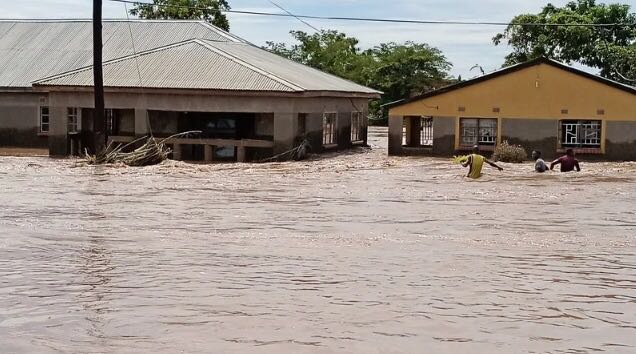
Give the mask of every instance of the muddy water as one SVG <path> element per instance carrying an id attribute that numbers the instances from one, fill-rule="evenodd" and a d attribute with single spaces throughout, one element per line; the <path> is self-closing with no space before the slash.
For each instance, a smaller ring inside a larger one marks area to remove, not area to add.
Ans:
<path id="1" fill-rule="evenodd" d="M 77 167 L 73 161 L 54 161 L 43 158 L 0 158 L 0 349 L 1 353 L 125 353 L 142 352 L 165 353 L 329 353 L 334 352 L 379 353 L 416 352 L 441 353 L 635 353 L 636 345 L 636 164 L 583 163 L 583 173 L 534 175 L 530 165 L 506 165 L 504 173 L 489 169 L 481 181 L 465 181 L 462 168 L 446 159 L 386 157 L 385 131 L 373 130 L 372 149 L 308 162 L 265 165 L 191 165 L 175 162 L 149 168 Z"/>

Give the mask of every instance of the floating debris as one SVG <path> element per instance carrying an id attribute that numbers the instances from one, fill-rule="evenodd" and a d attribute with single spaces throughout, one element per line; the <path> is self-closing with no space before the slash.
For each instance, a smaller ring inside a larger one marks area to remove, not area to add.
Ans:
<path id="1" fill-rule="evenodd" d="M 200 134 L 200 131 L 191 131 L 173 135 L 163 139 L 157 139 L 153 136 L 146 136 L 135 140 L 127 144 L 114 146 L 115 145 L 111 142 L 102 154 L 91 155 L 85 150 L 85 156 L 87 163 L 92 165 L 113 164 L 124 164 L 128 166 L 147 166 L 159 164 L 168 159 L 169 154 L 173 151 L 167 145 L 169 140 L 175 138 L 184 137 L 193 134 Z M 139 147 L 130 152 L 124 152 L 128 149 L 140 143 L 145 140 L 145 142 Z"/>

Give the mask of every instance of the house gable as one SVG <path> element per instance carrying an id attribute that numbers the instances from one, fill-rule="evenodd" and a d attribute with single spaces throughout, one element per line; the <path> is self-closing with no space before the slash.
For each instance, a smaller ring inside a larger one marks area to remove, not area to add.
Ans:
<path id="1" fill-rule="evenodd" d="M 390 115 L 398 116 L 421 115 L 456 117 L 492 117 L 530 119 L 559 119 L 568 118 L 622 120 L 636 120 L 636 89 L 598 77 L 544 59 L 527 64 L 517 68 L 505 69 L 500 73 L 492 74 L 430 93 L 403 103 L 397 103 L 390 108 Z"/>

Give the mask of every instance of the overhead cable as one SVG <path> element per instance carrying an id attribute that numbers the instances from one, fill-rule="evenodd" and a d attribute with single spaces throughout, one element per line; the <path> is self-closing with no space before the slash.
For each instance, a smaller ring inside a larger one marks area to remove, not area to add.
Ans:
<path id="1" fill-rule="evenodd" d="M 519 22 L 499 22 L 477 21 L 465 21 L 451 20 L 447 21 L 427 20 L 391 19 L 375 18 L 348 17 L 328 16 L 302 15 L 287 13 L 277 13 L 241 10 L 223 10 L 218 10 L 223 13 L 278 17 L 293 17 L 297 19 L 308 19 L 338 21 L 373 22 L 382 23 L 416 24 L 437 25 L 459 25 L 502 26 L 508 26 L 512 25 L 519 26 L 552 27 L 636 27 L 636 23 L 565 23 L 561 24 L 557 23 Z M 140 5 L 163 7 L 181 8 L 204 11 L 209 11 L 211 8 L 206 8 L 178 5 L 156 4 L 131 0 L 107 0 L 107 1 Z"/>

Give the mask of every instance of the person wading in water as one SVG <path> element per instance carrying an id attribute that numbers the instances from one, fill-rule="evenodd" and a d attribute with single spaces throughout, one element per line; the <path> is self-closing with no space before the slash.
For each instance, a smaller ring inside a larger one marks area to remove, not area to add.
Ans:
<path id="1" fill-rule="evenodd" d="M 571 172 L 576 168 L 577 172 L 581 171 L 578 160 L 575 158 L 575 154 L 573 149 L 566 149 L 566 155 L 561 157 L 558 159 L 552 162 L 550 166 L 550 170 L 553 170 L 555 165 L 560 164 L 560 168 L 561 172 Z"/>
<path id="2" fill-rule="evenodd" d="M 461 165 L 464 167 L 470 166 L 469 171 L 467 177 L 474 179 L 477 179 L 481 177 L 481 172 L 484 162 L 485 162 L 501 171 L 504 169 L 497 165 L 493 162 L 487 159 L 483 156 L 479 154 L 479 146 L 475 145 L 472 150 L 472 154 L 468 156 L 468 160 Z"/>

